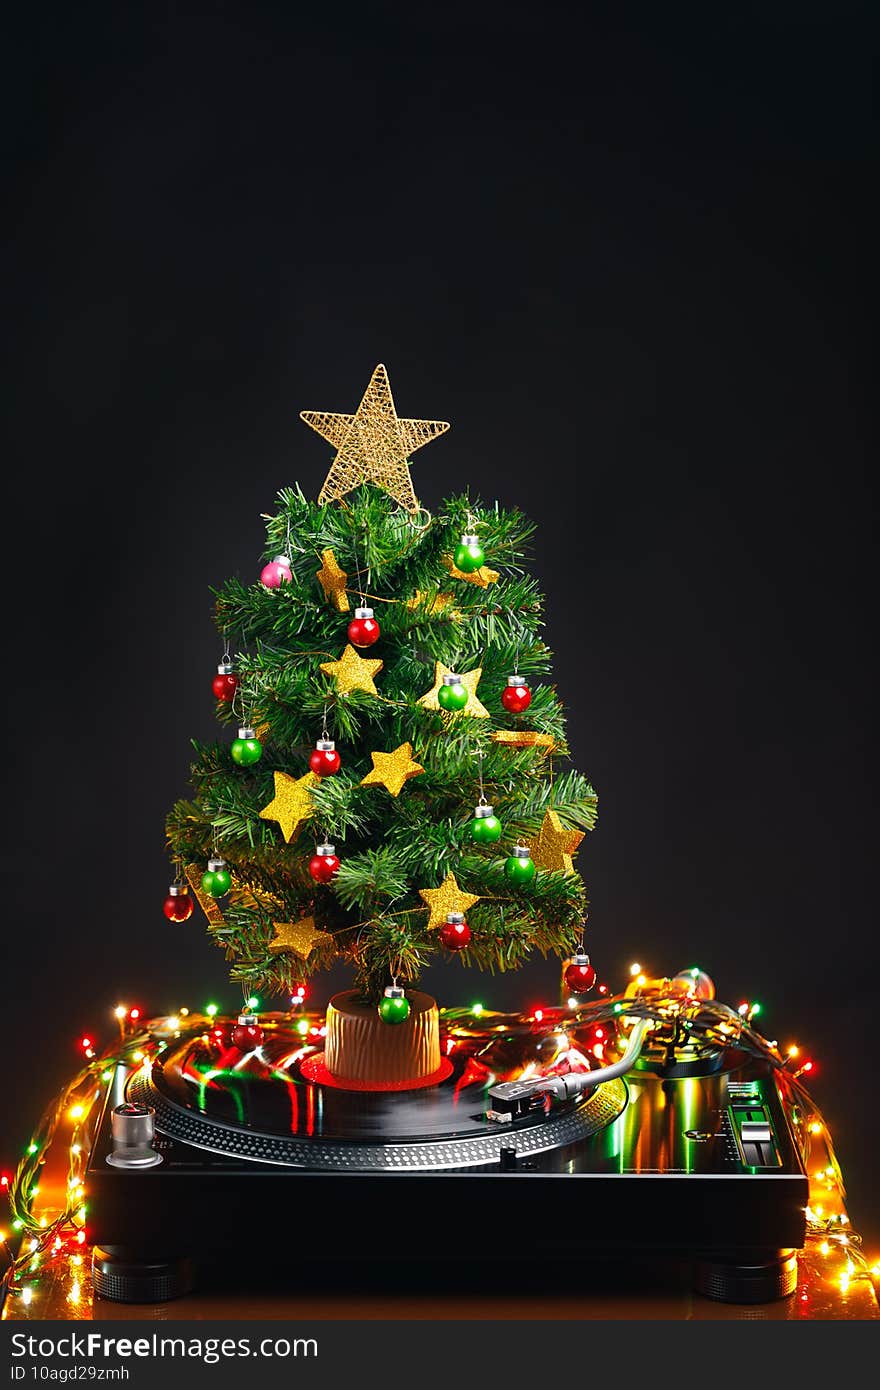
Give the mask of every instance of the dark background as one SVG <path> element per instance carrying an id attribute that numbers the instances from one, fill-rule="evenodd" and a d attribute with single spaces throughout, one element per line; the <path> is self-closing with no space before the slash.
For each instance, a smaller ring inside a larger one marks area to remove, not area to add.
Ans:
<path id="1" fill-rule="evenodd" d="M 457 488 L 524 507 L 540 525 L 533 564 L 548 593 L 547 624 L 576 761 L 600 790 L 600 825 L 580 855 L 593 900 L 590 947 L 604 979 L 621 985 L 633 959 L 661 973 L 700 963 L 728 1002 L 759 998 L 768 1035 L 802 1043 L 817 1059 L 815 1090 L 838 1140 L 856 1222 L 880 1243 L 873 1189 L 878 1131 L 868 1047 L 876 1000 L 874 772 L 871 751 L 869 287 L 876 246 L 868 217 L 876 148 L 869 80 L 875 44 L 867 6 L 393 6 L 373 3 L 356 11 L 265 5 L 35 6 L 7 41 L 6 384 L 12 434 L 6 469 L 6 767 L 2 971 L 7 1043 L 0 1156 L 8 1169 L 52 1090 L 76 1067 L 81 1032 L 109 1035 L 118 999 L 156 1011 L 237 997 L 198 922 L 167 924 L 163 813 L 185 788 L 189 738 L 214 732 L 210 681 L 221 651 L 210 621 L 210 587 L 232 573 L 256 579 L 265 535 L 260 517 L 285 483 L 317 494 L 329 463 L 327 448 L 296 419 L 300 408 L 354 409 L 375 362 L 386 362 L 401 414 L 451 419 L 451 434 L 415 456 L 413 483 L 429 509 Z M 537 962 L 524 976 L 494 980 L 442 968 L 430 980 L 445 1001 L 520 1006 L 555 997 L 557 968 Z M 317 980 L 321 1000 L 340 979 Z"/>

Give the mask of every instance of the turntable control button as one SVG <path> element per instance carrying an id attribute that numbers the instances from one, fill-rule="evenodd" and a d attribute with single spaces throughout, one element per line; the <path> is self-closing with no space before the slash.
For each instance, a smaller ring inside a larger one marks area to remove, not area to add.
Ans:
<path id="1" fill-rule="evenodd" d="M 758 1121 L 743 1121 L 741 1125 L 741 1136 L 743 1143 L 771 1143 L 772 1135 L 769 1121 L 765 1119 Z"/>

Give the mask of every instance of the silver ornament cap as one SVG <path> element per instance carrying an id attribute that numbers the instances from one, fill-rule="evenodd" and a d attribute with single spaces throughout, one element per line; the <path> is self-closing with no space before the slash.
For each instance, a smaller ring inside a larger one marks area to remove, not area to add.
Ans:
<path id="1" fill-rule="evenodd" d="M 395 985 L 387 985 L 384 990 L 384 997 L 391 999 L 400 999 L 405 997 L 405 992 L 402 987 Z"/>
<path id="2" fill-rule="evenodd" d="M 208 861 L 208 872 L 217 872 L 226 868 L 226 861 L 220 856 L 213 856 Z"/>
<path id="3" fill-rule="evenodd" d="M 477 819 L 488 818 L 494 816 L 494 809 L 492 805 L 485 803 L 483 803 L 475 807 L 474 817 Z"/>
<path id="4" fill-rule="evenodd" d="M 234 669 L 232 663 L 228 661 L 221 661 L 217 667 L 217 673 L 221 675 L 226 675 L 233 674 Z"/>
<path id="5" fill-rule="evenodd" d="M 326 842 L 316 846 L 316 854 L 321 857 L 325 857 L 335 855 L 335 846 L 331 843 Z"/>
<path id="6" fill-rule="evenodd" d="M 442 679 L 442 684 L 452 686 L 457 685 L 461 685 L 461 678 L 459 674 L 453 673 L 446 673 Z"/>
<path id="7" fill-rule="evenodd" d="M 169 886 L 168 895 L 172 897 L 183 896 L 187 896 L 189 893 L 189 887 L 186 885 L 176 881 Z"/>
<path id="8" fill-rule="evenodd" d="M 288 556 L 284 554 L 280 554 L 273 557 L 273 562 L 277 564 L 281 564 L 289 568 L 290 568 L 290 560 Z"/>
<path id="9" fill-rule="evenodd" d="M 448 924 L 459 925 L 464 923 L 465 919 L 464 914 L 458 911 L 448 911 L 446 917 L 446 921 Z"/>
<path id="10" fill-rule="evenodd" d="M 587 967 L 590 963 L 590 959 L 588 954 L 582 950 L 578 950 L 572 958 L 572 964 L 579 967 Z"/>
<path id="11" fill-rule="evenodd" d="M 243 1013 L 238 1016 L 237 1022 L 240 1026 L 251 1027 L 258 1025 L 258 1015 L 251 1013 Z"/>
<path id="12" fill-rule="evenodd" d="M 255 732 L 253 728 L 249 726 L 241 726 L 238 730 L 238 738 L 242 740 L 251 740 L 255 739 Z"/>
<path id="13" fill-rule="evenodd" d="M 327 738 L 321 738 L 316 741 L 316 751 L 328 752 L 335 751 L 335 741 Z"/>
<path id="14" fill-rule="evenodd" d="M 511 857 L 523 860 L 531 858 L 531 852 L 530 847 L 522 845 L 515 845 L 511 852 Z"/>
<path id="15" fill-rule="evenodd" d="M 370 607 L 357 607 L 354 611 L 354 619 L 370 619 L 374 617 L 374 610 Z"/>
<path id="16" fill-rule="evenodd" d="M 461 536 L 461 544 L 468 546 L 479 544 L 479 538 L 475 533 L 467 532 Z"/>
<path id="17" fill-rule="evenodd" d="M 525 687 L 527 683 L 525 678 L 517 674 L 513 674 L 508 677 L 507 683 L 508 687 L 517 688 Z"/>

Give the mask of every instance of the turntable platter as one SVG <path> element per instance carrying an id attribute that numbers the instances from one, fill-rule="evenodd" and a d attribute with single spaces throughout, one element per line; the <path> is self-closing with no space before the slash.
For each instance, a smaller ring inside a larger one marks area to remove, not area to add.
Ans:
<path id="1" fill-rule="evenodd" d="M 264 1041 L 247 1055 L 202 1030 L 181 1034 L 153 1065 L 134 1074 L 128 1084 L 128 1097 L 154 1106 L 158 1131 L 194 1146 L 237 1157 L 306 1168 L 346 1170 L 457 1169 L 497 1164 L 500 1144 L 515 1144 L 519 1157 L 582 1141 L 615 1119 L 627 1105 L 624 1082 L 606 1083 L 585 1100 L 548 1115 L 538 1112 L 502 1125 L 486 1120 L 488 1088 L 498 1081 L 520 1075 L 529 1066 L 540 1072 L 559 1062 L 561 1051 L 584 1062 L 574 1028 L 562 1039 L 559 1030 L 540 1030 L 519 1016 L 494 1017 L 489 1027 L 452 1030 L 442 1037 L 442 1049 L 452 1068 L 436 1085 L 402 1092 L 354 1091 L 318 1084 L 303 1074 L 303 1064 L 320 1052 L 322 1039 L 304 1040 L 289 1016 L 278 1016 L 265 1026 Z"/>

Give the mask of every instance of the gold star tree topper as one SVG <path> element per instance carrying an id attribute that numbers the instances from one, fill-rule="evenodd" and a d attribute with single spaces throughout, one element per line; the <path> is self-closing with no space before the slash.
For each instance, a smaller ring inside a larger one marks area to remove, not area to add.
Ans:
<path id="1" fill-rule="evenodd" d="M 294 922 L 273 922 L 275 936 L 269 944 L 269 950 L 273 955 L 293 954 L 305 961 L 316 948 L 325 948 L 333 942 L 333 936 L 317 928 L 313 917 L 309 916 Z"/>
<path id="2" fill-rule="evenodd" d="M 552 810 L 548 810 L 544 816 L 538 836 L 531 846 L 533 861 L 537 867 L 546 870 L 559 870 L 569 873 L 573 871 L 572 857 L 585 837 L 584 832 L 567 828 L 563 824 L 558 814 Z"/>
<path id="3" fill-rule="evenodd" d="M 476 697 L 476 688 L 482 674 L 482 668 L 476 668 L 460 675 L 461 682 L 468 693 L 468 701 L 460 713 L 482 718 L 489 718 L 489 712 Z M 443 676 L 452 674 L 452 670 L 437 660 L 435 664 L 435 684 L 417 703 L 427 709 L 440 710 L 438 695 L 443 683 Z"/>
<path id="4" fill-rule="evenodd" d="M 450 871 L 438 889 L 420 889 L 419 894 L 429 908 L 428 928 L 440 927 L 445 923 L 448 913 L 455 912 L 467 913 L 468 909 L 480 900 L 479 896 L 464 891 L 459 888 L 454 874 Z"/>
<path id="5" fill-rule="evenodd" d="M 379 659 L 366 659 L 359 656 L 351 644 L 347 644 L 341 659 L 320 664 L 321 671 L 335 680 L 337 689 L 340 694 L 345 694 L 355 690 L 360 690 L 373 695 L 379 695 L 372 677 L 383 669 L 383 661 Z"/>
<path id="6" fill-rule="evenodd" d="M 413 419 L 400 419 L 397 415 L 385 366 L 380 363 L 375 369 L 355 415 L 302 410 L 300 418 L 337 449 L 336 457 L 319 495 L 319 503 L 338 500 L 364 482 L 369 482 L 385 491 L 409 512 L 416 513 L 419 507 L 410 476 L 408 458 L 412 453 L 450 428 L 448 422 Z"/>
<path id="7" fill-rule="evenodd" d="M 282 772 L 274 771 L 275 797 L 259 813 L 260 819 L 275 820 L 279 825 L 285 840 L 289 843 L 297 836 L 303 822 L 313 816 L 314 808 L 311 797 L 311 789 L 319 784 L 320 778 L 310 771 L 298 779 Z"/>
<path id="8" fill-rule="evenodd" d="M 424 767 L 412 760 L 412 745 L 407 741 L 389 753 L 373 751 L 370 755 L 373 762 L 373 770 L 362 779 L 361 786 L 380 785 L 385 787 L 392 796 L 398 796 L 403 786 L 408 780 L 424 773 Z"/>
<path id="9" fill-rule="evenodd" d="M 322 566 L 315 574 L 323 590 L 326 599 L 339 611 L 348 611 L 350 606 L 346 590 L 348 574 L 340 568 L 332 549 L 326 549 L 321 552 Z"/>

